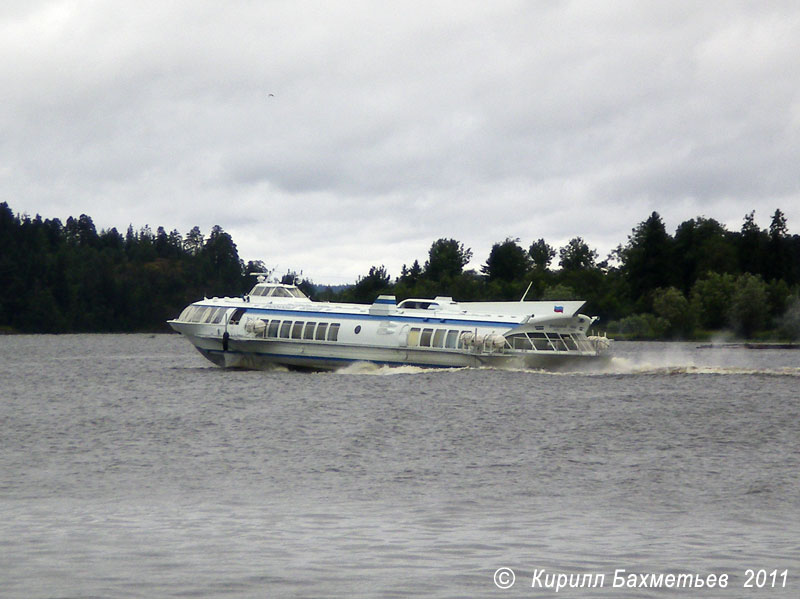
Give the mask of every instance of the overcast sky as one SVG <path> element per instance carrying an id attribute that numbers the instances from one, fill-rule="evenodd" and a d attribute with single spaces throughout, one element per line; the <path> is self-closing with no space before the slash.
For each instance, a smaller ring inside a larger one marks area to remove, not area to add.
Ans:
<path id="1" fill-rule="evenodd" d="M 16 212 L 48 218 L 90 214 L 98 228 L 159 226 L 185 233 L 197 224 L 206 235 L 216 223 L 231 234 L 243 260 L 261 259 L 281 272 L 294 268 L 319 283 L 344 283 L 382 263 L 396 277 L 403 263 L 424 262 L 431 243 L 441 237 L 458 239 L 474 251 L 473 268 L 484 264 L 492 244 L 512 236 L 526 247 L 540 237 L 557 247 L 580 235 L 604 257 L 654 210 L 662 215 L 671 234 L 683 220 L 704 215 L 738 231 L 746 213 L 755 209 L 757 223 L 766 228 L 776 207 L 785 212 L 791 233 L 800 233 L 800 3 L 795 1 L 589 2 L 424 1 L 208 2 L 194 1 L 2 1 L 0 12 L 0 198 Z"/>

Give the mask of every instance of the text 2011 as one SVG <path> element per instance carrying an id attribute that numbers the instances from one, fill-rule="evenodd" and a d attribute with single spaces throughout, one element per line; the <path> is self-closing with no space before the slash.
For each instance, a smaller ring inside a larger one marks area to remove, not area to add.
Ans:
<path id="1" fill-rule="evenodd" d="M 743 585 L 744 588 L 785 588 L 788 578 L 788 570 L 784 570 L 780 572 L 776 569 L 769 571 L 765 569 L 753 570 L 755 569 L 747 569 L 745 572 L 745 581 Z"/>

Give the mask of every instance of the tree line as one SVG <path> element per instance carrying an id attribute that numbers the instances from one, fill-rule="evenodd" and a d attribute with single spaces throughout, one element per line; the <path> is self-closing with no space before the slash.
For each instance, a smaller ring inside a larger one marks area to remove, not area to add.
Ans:
<path id="1" fill-rule="evenodd" d="M 394 282 L 383 266 L 374 266 L 351 287 L 338 294 L 329 294 L 330 299 L 370 302 L 378 293 L 394 293 L 398 298 L 449 295 L 458 300 L 509 300 L 523 298 L 547 300 L 587 300 L 584 312 L 599 316 L 613 334 L 632 339 L 689 338 L 719 330 L 728 330 L 747 338 L 759 334 L 792 339 L 800 337 L 800 236 L 789 233 L 785 216 L 779 208 L 773 215 L 769 229 L 758 228 L 753 211 L 745 216 L 740 231 L 730 231 L 715 219 L 699 217 L 682 222 L 673 235 L 668 232 L 660 215 L 655 212 L 633 229 L 626 242 L 618 246 L 601 262 L 597 252 L 581 237 L 575 237 L 558 250 L 541 238 L 525 247 L 518 238 L 495 243 L 480 271 L 463 269 L 472 260 L 473 252 L 457 240 L 444 238 L 433 242 L 423 265 L 417 259 L 409 266 L 405 265 Z"/>
<path id="2" fill-rule="evenodd" d="M 125 332 L 166 330 L 165 321 L 176 316 L 184 306 L 204 296 L 239 294 L 245 291 L 244 267 L 231 236 L 216 225 L 206 238 L 196 226 L 184 236 L 174 230 L 168 233 L 160 226 L 154 233 L 148 225 L 136 231 L 131 225 L 124 236 L 114 228 L 98 232 L 90 216 L 70 217 L 64 224 L 58 219 L 14 215 L 7 203 L 0 203 L 0 329 L 23 332 Z"/>
<path id="3" fill-rule="evenodd" d="M 600 316 L 614 334 L 635 339 L 687 338 L 726 328 L 743 337 L 767 334 L 784 338 L 800 338 L 800 236 L 789 233 L 784 212 L 776 209 L 768 229 L 758 228 L 753 211 L 745 216 L 740 231 L 730 231 L 714 219 L 699 217 L 682 222 L 672 235 L 656 211 L 632 229 L 628 239 L 604 259 L 580 236 L 558 249 L 540 237 L 528 245 L 511 238 L 495 243 L 480 270 L 466 269 L 474 253 L 459 240 L 444 238 L 433 241 L 426 259 L 403 266 L 399 275 L 393 279 L 383 265 L 374 265 L 352 285 L 336 288 L 320 286 L 305 278 L 298 285 L 316 300 L 372 302 L 378 294 L 426 298 L 444 294 L 463 301 L 536 299 L 549 300 L 586 299 L 585 313 Z M 242 262 L 231 236 L 216 225 L 206 238 L 197 226 L 184 235 L 174 230 L 129 227 L 124 236 L 114 228 L 98 232 L 88 215 L 61 220 L 15 215 L 5 202 L 0 205 L 0 329 L 23 332 L 101 332 L 158 331 L 188 303 L 204 296 L 241 295 L 254 283 L 246 273 L 263 270 L 263 261 Z M 296 281 L 296 274 L 289 270 L 282 281 Z"/>

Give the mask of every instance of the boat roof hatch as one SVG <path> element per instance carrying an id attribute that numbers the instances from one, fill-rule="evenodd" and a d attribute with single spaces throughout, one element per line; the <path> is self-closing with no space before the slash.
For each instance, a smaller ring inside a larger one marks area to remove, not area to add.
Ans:
<path id="1" fill-rule="evenodd" d="M 397 306 L 398 308 L 415 309 L 436 309 L 439 307 L 439 303 L 428 299 L 407 299 L 400 302 Z"/>

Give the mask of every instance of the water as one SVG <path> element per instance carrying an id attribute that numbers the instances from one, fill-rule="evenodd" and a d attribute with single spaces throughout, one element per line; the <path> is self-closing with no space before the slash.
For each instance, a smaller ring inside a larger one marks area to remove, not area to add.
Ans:
<path id="1" fill-rule="evenodd" d="M 554 596 L 555 590 L 532 587 L 534 572 L 606 574 L 603 588 L 560 590 L 563 596 L 622 596 L 795 597 L 800 595 L 800 351 L 708 350 L 689 344 L 617 344 L 617 356 L 606 373 L 560 374 L 518 371 L 353 367 L 342 373 L 224 371 L 212 366 L 176 335 L 0 336 L 0 596 L 292 596 L 474 596 L 487 597 Z M 640 573 L 728 574 L 727 589 L 613 589 L 614 569 Z M 744 588 L 746 569 L 788 570 L 787 587 Z M 515 570 L 516 585 L 501 591 L 492 580 L 500 566 Z"/>

